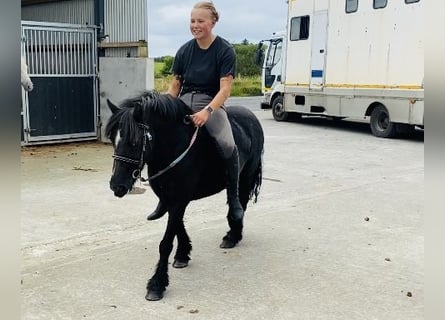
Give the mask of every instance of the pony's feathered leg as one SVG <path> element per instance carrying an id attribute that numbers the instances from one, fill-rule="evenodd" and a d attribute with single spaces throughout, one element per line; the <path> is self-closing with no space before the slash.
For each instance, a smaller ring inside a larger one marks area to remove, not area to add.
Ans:
<path id="1" fill-rule="evenodd" d="M 183 268 L 188 266 L 188 262 L 190 259 L 190 254 L 192 247 L 190 239 L 185 229 L 184 223 L 182 220 L 177 231 L 177 236 L 178 244 L 177 249 L 172 266 L 176 268 Z"/>
<path id="2" fill-rule="evenodd" d="M 238 221 L 242 220 L 244 215 L 244 211 L 239 199 L 239 159 L 238 150 L 235 145 L 232 155 L 228 158 L 224 160 L 225 167 L 226 171 L 227 181 L 227 197 L 229 208 L 228 216 L 232 218 L 233 220 Z"/>
<path id="3" fill-rule="evenodd" d="M 178 230 L 180 230 L 185 210 L 186 204 L 181 204 L 171 208 L 170 209 L 169 217 L 166 230 L 162 240 L 159 245 L 159 252 L 160 256 L 155 273 L 152 278 L 148 281 L 146 299 L 150 301 L 156 301 L 162 299 L 167 286 L 169 285 L 168 268 L 168 262 L 169 256 L 173 248 L 173 242 Z"/>

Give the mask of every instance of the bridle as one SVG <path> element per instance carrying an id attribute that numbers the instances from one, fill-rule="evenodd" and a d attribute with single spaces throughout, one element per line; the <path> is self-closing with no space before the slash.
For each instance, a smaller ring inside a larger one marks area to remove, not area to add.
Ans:
<path id="1" fill-rule="evenodd" d="M 139 159 L 135 159 L 115 154 L 112 156 L 115 160 L 138 165 L 138 169 L 135 169 L 132 174 L 132 177 L 137 180 L 140 179 L 142 180 L 141 174 L 144 164 L 144 156 L 146 149 L 147 141 L 151 147 L 150 141 L 152 141 L 152 137 L 149 126 L 141 123 L 137 123 L 138 127 L 142 128 L 143 132 L 143 137 L 141 155 Z M 174 160 L 166 167 L 155 174 L 151 176 L 148 176 L 148 181 L 153 180 L 172 168 L 182 160 L 186 155 L 194 143 L 196 139 L 199 128 L 200 127 L 196 127 L 195 131 L 188 146 L 186 150 Z"/>
<path id="2" fill-rule="evenodd" d="M 143 135 L 142 148 L 140 158 L 138 160 L 131 158 L 115 154 L 112 156 L 115 160 L 138 165 L 138 169 L 135 169 L 132 174 L 132 177 L 136 180 L 141 178 L 141 172 L 143 168 L 144 164 L 144 156 L 146 149 L 147 140 L 150 141 L 152 140 L 152 136 L 149 130 L 149 126 L 138 122 L 137 126 L 141 128 L 143 131 Z"/>

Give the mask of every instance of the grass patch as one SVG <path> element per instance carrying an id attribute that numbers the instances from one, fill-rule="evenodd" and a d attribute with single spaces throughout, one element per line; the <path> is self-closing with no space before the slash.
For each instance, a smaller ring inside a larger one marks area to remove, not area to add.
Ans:
<path id="1" fill-rule="evenodd" d="M 246 96 L 258 96 L 262 95 L 261 90 L 261 80 L 260 76 L 248 77 L 237 76 L 234 80 L 232 86 L 231 96 L 237 97 Z M 166 92 L 173 76 L 156 76 L 156 70 L 155 72 L 155 89 L 159 92 Z"/>
<path id="2" fill-rule="evenodd" d="M 165 76 L 161 77 L 155 77 L 154 82 L 156 92 L 157 91 L 161 93 L 165 93 L 167 90 L 172 79 L 172 76 Z"/>
<path id="3" fill-rule="evenodd" d="M 162 77 L 162 76 L 161 72 L 164 66 L 164 63 L 162 62 L 156 62 L 155 60 L 154 67 L 154 77 L 157 78 Z"/>
<path id="4" fill-rule="evenodd" d="M 261 77 L 257 76 L 247 77 L 237 76 L 234 80 L 232 84 L 231 96 L 257 96 L 261 95 Z"/>

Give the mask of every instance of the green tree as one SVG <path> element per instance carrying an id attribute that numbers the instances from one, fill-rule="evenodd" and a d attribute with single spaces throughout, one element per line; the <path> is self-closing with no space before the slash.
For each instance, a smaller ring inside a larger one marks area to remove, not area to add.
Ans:
<path id="1" fill-rule="evenodd" d="M 261 67 L 256 64 L 255 65 L 255 61 L 257 46 L 256 44 L 250 44 L 247 39 L 244 39 L 241 44 L 233 44 L 236 53 L 237 59 L 237 75 L 244 76 L 261 76 Z"/>
<path id="2" fill-rule="evenodd" d="M 165 56 L 163 60 L 164 65 L 161 70 L 161 74 L 165 76 L 165 75 L 169 75 L 171 72 L 172 64 L 173 66 L 174 57 L 170 56 Z"/>
<path id="3" fill-rule="evenodd" d="M 241 43 L 233 44 L 236 53 L 237 61 L 237 76 L 243 76 L 247 77 L 254 76 L 261 76 L 261 67 L 254 62 L 256 57 L 258 45 L 256 44 L 252 44 L 245 38 Z M 161 75 L 165 76 L 170 74 L 171 68 L 174 60 L 174 56 L 165 56 L 154 59 L 158 62 L 162 62 L 163 66 L 160 71 Z"/>

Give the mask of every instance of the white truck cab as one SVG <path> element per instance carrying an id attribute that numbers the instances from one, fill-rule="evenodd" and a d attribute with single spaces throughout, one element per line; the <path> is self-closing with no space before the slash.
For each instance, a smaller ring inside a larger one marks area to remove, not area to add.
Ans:
<path id="1" fill-rule="evenodd" d="M 285 68 L 284 64 L 285 42 L 286 37 L 285 36 L 286 32 L 283 30 L 272 34 L 271 38 L 260 42 L 259 50 L 262 50 L 262 46 L 264 42 L 267 42 L 267 48 L 265 52 L 264 60 L 262 68 L 262 75 L 261 80 L 263 99 L 261 106 L 262 109 L 271 109 L 271 101 L 272 93 L 277 90 L 283 91 L 276 86 L 282 86 L 283 75 Z"/>

